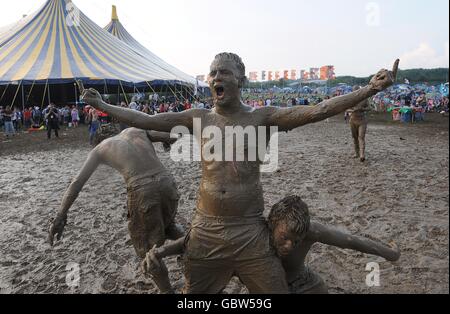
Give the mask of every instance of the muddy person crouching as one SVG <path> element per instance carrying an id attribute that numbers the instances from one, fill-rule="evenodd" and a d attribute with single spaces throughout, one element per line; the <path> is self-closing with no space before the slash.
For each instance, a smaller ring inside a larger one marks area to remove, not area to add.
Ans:
<path id="1" fill-rule="evenodd" d="M 63 198 L 60 210 L 49 231 L 49 242 L 53 246 L 55 236 L 60 241 L 67 222 L 68 212 L 85 184 L 100 164 L 106 165 L 118 171 L 126 180 L 128 195 L 128 227 L 132 242 L 137 255 L 141 258 L 155 245 L 160 246 L 168 239 L 178 239 L 183 233 L 181 227 L 175 224 L 174 220 L 177 210 L 179 196 L 174 178 L 162 164 L 157 156 L 152 142 L 172 143 L 176 140 L 170 138 L 170 134 L 166 133 L 145 131 L 134 128 L 127 129 L 118 135 L 105 139 L 106 137 L 116 134 L 114 127 L 107 127 L 96 136 L 97 146 L 92 150 L 82 168 L 67 190 Z"/>

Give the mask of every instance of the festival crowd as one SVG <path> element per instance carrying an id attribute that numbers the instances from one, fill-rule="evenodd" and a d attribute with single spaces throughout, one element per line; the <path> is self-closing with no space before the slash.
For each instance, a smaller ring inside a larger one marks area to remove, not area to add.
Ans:
<path id="1" fill-rule="evenodd" d="M 81 124 L 89 125 L 90 137 L 91 139 L 101 124 L 110 123 L 111 119 L 108 115 L 83 104 L 72 106 L 67 105 L 59 108 L 52 103 L 44 110 L 37 106 L 33 106 L 22 110 L 18 108 L 0 107 L 0 128 L 3 129 L 6 137 L 14 136 L 18 131 L 30 131 L 47 129 L 48 139 L 53 128 L 57 137 L 59 126 L 77 127 Z M 437 86 L 400 84 L 391 87 L 385 91 L 377 94 L 370 100 L 373 110 L 380 112 L 393 112 L 393 120 L 401 120 L 400 115 L 411 113 L 413 122 L 423 120 L 425 112 L 437 112 L 448 115 L 449 110 L 448 83 Z M 245 104 L 257 108 L 266 106 L 289 107 L 301 105 L 316 105 L 329 98 L 346 94 L 352 91 L 352 87 L 344 84 L 331 88 L 322 86 L 314 89 L 306 86 L 298 88 L 248 89 L 243 90 L 242 98 Z M 134 96 L 129 104 L 123 101 L 116 105 L 152 115 L 169 112 L 180 112 L 191 109 L 212 109 L 211 100 L 197 98 L 180 100 L 174 97 L 160 96 L 156 92 L 145 99 L 142 95 Z M 127 128 L 123 124 L 121 128 Z"/>

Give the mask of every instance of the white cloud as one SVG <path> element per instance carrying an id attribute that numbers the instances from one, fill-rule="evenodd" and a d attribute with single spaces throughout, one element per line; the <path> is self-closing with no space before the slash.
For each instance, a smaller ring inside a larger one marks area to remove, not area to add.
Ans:
<path id="1" fill-rule="evenodd" d="M 420 68 L 428 68 L 449 67 L 449 42 L 445 42 L 445 51 L 444 55 L 439 55 L 438 52 L 427 43 L 420 43 L 419 47 L 402 55 L 401 60 L 401 66 L 403 69 Z"/>

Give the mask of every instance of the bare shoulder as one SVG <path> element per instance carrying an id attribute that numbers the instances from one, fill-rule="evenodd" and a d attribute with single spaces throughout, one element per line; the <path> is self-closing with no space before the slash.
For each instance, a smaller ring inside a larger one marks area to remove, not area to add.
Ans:
<path id="1" fill-rule="evenodd" d="M 94 148 L 91 152 L 92 155 L 96 155 L 101 158 L 103 159 L 109 155 L 115 153 L 113 152 L 118 150 L 118 146 L 121 146 L 127 142 L 126 136 L 127 134 L 122 132 L 122 133 L 104 140 Z"/>
<path id="2" fill-rule="evenodd" d="M 131 127 L 124 130 L 119 134 L 109 139 L 115 139 L 113 138 L 119 139 L 124 138 L 131 135 L 132 136 L 145 135 L 145 130 L 140 129 L 132 127 Z"/>

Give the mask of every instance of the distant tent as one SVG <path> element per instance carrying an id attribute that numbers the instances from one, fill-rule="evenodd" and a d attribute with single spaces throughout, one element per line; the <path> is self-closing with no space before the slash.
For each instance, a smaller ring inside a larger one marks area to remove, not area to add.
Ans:
<path id="1" fill-rule="evenodd" d="M 45 80 L 51 83 L 59 83 L 76 78 L 84 78 L 92 80 L 118 80 L 132 84 L 153 81 L 165 81 L 193 83 L 175 75 L 171 69 L 166 68 L 161 64 L 137 54 L 131 47 L 107 32 L 94 23 L 68 0 L 48 0 L 38 11 L 12 27 L 10 31 L 1 34 L 0 49 L 0 81 L 36 81 Z"/>
<path id="2" fill-rule="evenodd" d="M 47 0 L 39 10 L 15 23 L 0 28 L 0 106 L 9 105 L 21 100 L 23 106 L 28 105 L 27 102 L 43 106 L 45 102 L 55 100 L 66 103 L 69 98 L 76 102 L 78 96 L 75 81 L 80 79 L 87 85 L 95 85 L 104 94 L 122 94 L 165 89 L 170 91 L 178 97 L 186 94 L 189 89 L 194 89 L 195 83 L 192 78 L 182 75 L 158 58 L 152 59 L 136 52 L 136 50 L 98 26 L 85 15 L 69 0 Z M 170 86 L 175 87 L 175 93 Z M 177 91 L 176 86 L 182 86 Z"/>
<path id="3" fill-rule="evenodd" d="M 104 29 L 128 45 L 137 53 L 147 59 L 152 61 L 160 67 L 165 69 L 168 71 L 181 81 L 187 82 L 194 85 L 197 84 L 197 80 L 193 77 L 192 77 L 169 64 L 157 56 L 138 42 L 134 37 L 132 37 L 119 20 L 117 13 L 116 5 L 112 5 L 112 16 L 111 21 Z M 207 84 L 202 82 L 198 82 L 200 87 L 207 87 Z"/>

